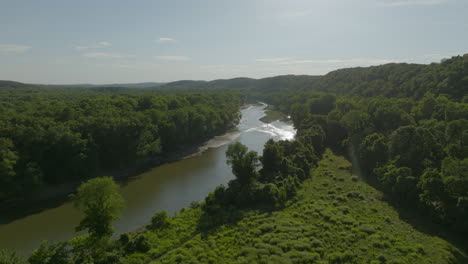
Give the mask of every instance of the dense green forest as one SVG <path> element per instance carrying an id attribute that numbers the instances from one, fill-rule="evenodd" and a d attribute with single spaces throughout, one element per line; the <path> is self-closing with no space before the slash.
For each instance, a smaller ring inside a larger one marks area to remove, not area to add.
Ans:
<path id="1" fill-rule="evenodd" d="M 157 212 L 144 229 L 112 239 L 110 223 L 118 211 L 107 214 L 91 210 L 95 204 L 79 191 L 77 201 L 88 214 L 78 228 L 89 233 L 66 242 L 44 244 L 31 255 L 28 263 L 320 263 L 324 264 L 365 263 L 468 263 L 465 244 L 468 230 L 468 54 L 428 65 L 398 64 L 338 70 L 323 76 L 281 76 L 257 80 L 245 78 L 207 82 L 180 81 L 123 95 L 122 88 L 98 88 L 76 90 L 83 96 L 70 96 L 69 91 L 51 92 L 49 87 L 42 87 L 47 96 L 36 94 L 35 88 L 19 88 L 22 92 L 17 94 L 12 86 L 5 90 L 2 101 L 2 121 L 2 171 L 3 179 L 36 179 L 25 175 L 30 171 L 54 184 L 54 172 L 44 171 L 48 166 L 47 157 L 72 157 L 64 168 L 72 168 L 79 150 L 86 149 L 86 160 L 93 160 L 92 165 L 79 168 L 110 168 L 116 159 L 125 166 L 141 157 L 160 155 L 178 144 L 189 143 L 197 139 L 183 129 L 191 118 L 176 118 L 197 113 L 212 125 L 208 131 L 213 134 L 230 127 L 238 117 L 238 108 L 242 98 L 248 101 L 263 100 L 290 116 L 297 131 L 296 139 L 291 141 L 267 141 L 261 154 L 251 151 L 239 143 L 230 145 L 226 153 L 227 159 L 235 178 L 225 186 L 219 186 L 201 202 L 195 202 L 172 218 L 164 212 Z M 422 222 L 409 224 L 401 219 L 401 214 L 408 211 Z M 438 237 L 423 228 L 425 222 L 435 227 L 447 240 Z M 3 252 L 0 258 L 14 260 L 6 263 L 23 263 L 20 257 Z M 110 183 L 103 186 L 113 201 L 118 201 Z M 71 142 L 71 150 L 62 150 L 60 142 Z M 45 148 L 34 140 L 40 135 L 38 142 L 58 147 Z M 24 148 L 24 142 L 30 142 L 30 150 L 40 149 L 37 153 Z M 45 124 L 57 124 L 51 132 Z M 20 181 L 21 186 L 30 186 L 28 181 Z M 31 131 L 22 137 L 17 131 Z M 128 123 L 141 125 L 127 127 Z"/>
<path id="2" fill-rule="evenodd" d="M 222 133 L 235 125 L 239 118 L 238 110 L 242 100 L 238 95 L 230 93 L 181 94 L 173 95 L 150 95 L 115 93 L 101 93 L 97 91 L 84 89 L 73 90 L 23 86 L 16 87 L 10 83 L 3 83 L 6 87 L 0 89 L 0 201 L 24 196 L 42 186 L 84 180 L 101 174 L 108 171 L 132 166 L 139 162 L 151 160 L 155 162 L 164 158 L 165 154 L 178 150 L 183 146 L 201 142 L 211 136 Z"/>

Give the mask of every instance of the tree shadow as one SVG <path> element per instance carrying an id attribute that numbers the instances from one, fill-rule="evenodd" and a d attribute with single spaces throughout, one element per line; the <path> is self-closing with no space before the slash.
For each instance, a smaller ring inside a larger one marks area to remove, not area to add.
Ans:
<path id="1" fill-rule="evenodd" d="M 431 236 L 435 236 L 445 240 L 454 246 L 458 250 L 450 250 L 450 251 L 456 259 L 450 263 L 457 264 L 468 264 L 468 233 L 456 231 L 451 228 L 451 226 L 435 222 L 433 216 L 420 210 L 403 206 L 399 206 L 387 198 L 383 199 L 391 205 L 399 213 L 399 218 L 412 226 L 416 230 Z"/>
<path id="2" fill-rule="evenodd" d="M 197 223 L 196 231 L 200 233 L 202 238 L 206 239 L 210 235 L 215 234 L 221 226 L 227 225 L 232 226 L 236 226 L 239 221 L 243 220 L 247 213 L 254 211 L 260 214 L 271 214 L 275 211 L 283 209 L 281 208 L 274 207 L 270 205 L 250 205 L 243 207 L 236 207 L 234 206 L 224 207 L 215 213 L 209 213 L 204 211 Z"/>
<path id="3" fill-rule="evenodd" d="M 455 247 L 457 250 L 450 250 L 455 259 L 449 262 L 455 264 L 468 264 L 468 232 L 462 232 L 454 230 L 452 226 L 438 222 L 434 216 L 415 205 L 408 205 L 398 202 L 385 193 L 380 183 L 376 177 L 370 177 L 371 173 L 364 170 L 359 166 L 359 162 L 350 155 L 349 151 L 342 154 L 347 160 L 351 162 L 352 166 L 350 173 L 357 176 L 370 186 L 379 191 L 383 194 L 381 200 L 393 207 L 398 214 L 400 219 L 410 225 L 414 229 L 420 232 L 431 236 L 435 236 L 445 240 Z M 332 152 L 336 155 L 335 151 Z"/>

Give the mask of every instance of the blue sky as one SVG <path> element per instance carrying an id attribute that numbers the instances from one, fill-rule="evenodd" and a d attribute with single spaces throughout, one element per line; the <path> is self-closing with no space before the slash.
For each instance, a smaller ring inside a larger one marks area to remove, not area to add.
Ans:
<path id="1" fill-rule="evenodd" d="M 40 0 L 0 0 L 0 79 L 34 83 L 87 83 L 164 82 L 185 79 L 208 80 L 243 76 L 257 78 L 285 74 L 324 74 L 335 69 L 347 67 L 376 65 L 392 62 L 430 63 L 455 55 L 468 53 L 468 0 L 228 0 L 133 0 Z"/>

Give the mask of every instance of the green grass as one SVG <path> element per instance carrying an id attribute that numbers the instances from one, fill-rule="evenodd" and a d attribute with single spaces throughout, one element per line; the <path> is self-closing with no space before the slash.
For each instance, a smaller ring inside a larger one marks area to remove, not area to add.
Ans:
<path id="1" fill-rule="evenodd" d="M 285 114 L 279 111 L 275 110 L 266 110 L 265 113 L 266 115 L 259 120 L 265 123 L 270 123 L 279 120 L 287 120 L 287 118 Z"/>
<path id="2" fill-rule="evenodd" d="M 173 218 L 171 227 L 162 231 L 146 231 L 138 236 L 147 236 L 151 247 L 146 253 L 136 253 L 129 257 L 128 263 L 300 263 L 370 263 L 375 264 L 382 263 L 466 263 L 466 258 L 460 250 L 443 239 L 425 234 L 416 230 L 409 224 L 399 219 L 398 212 L 382 200 L 382 194 L 370 186 L 353 178 L 349 169 L 351 164 L 342 157 L 338 157 L 327 151 L 318 168 L 313 171 L 311 179 L 305 181 L 296 198 L 288 202 L 284 208 L 276 211 L 246 210 L 242 212 L 243 216 L 238 222 L 221 226 L 207 232 L 199 232 L 196 228 L 201 216 L 201 208 L 192 208 L 184 210 Z"/>

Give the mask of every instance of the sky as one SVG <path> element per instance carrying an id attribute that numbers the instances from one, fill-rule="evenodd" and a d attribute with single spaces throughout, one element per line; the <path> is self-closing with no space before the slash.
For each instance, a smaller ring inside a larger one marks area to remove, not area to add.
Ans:
<path id="1" fill-rule="evenodd" d="M 444 58 L 468 53 L 468 0 L 166 0 L 0 0 L 0 80 L 11 80 L 29 83 L 51 84 L 165 82 L 180 80 L 208 80 L 241 77 L 259 78 L 287 74 L 321 75 L 339 68 L 378 65 L 393 62 L 426 63 L 437 62 Z"/>

